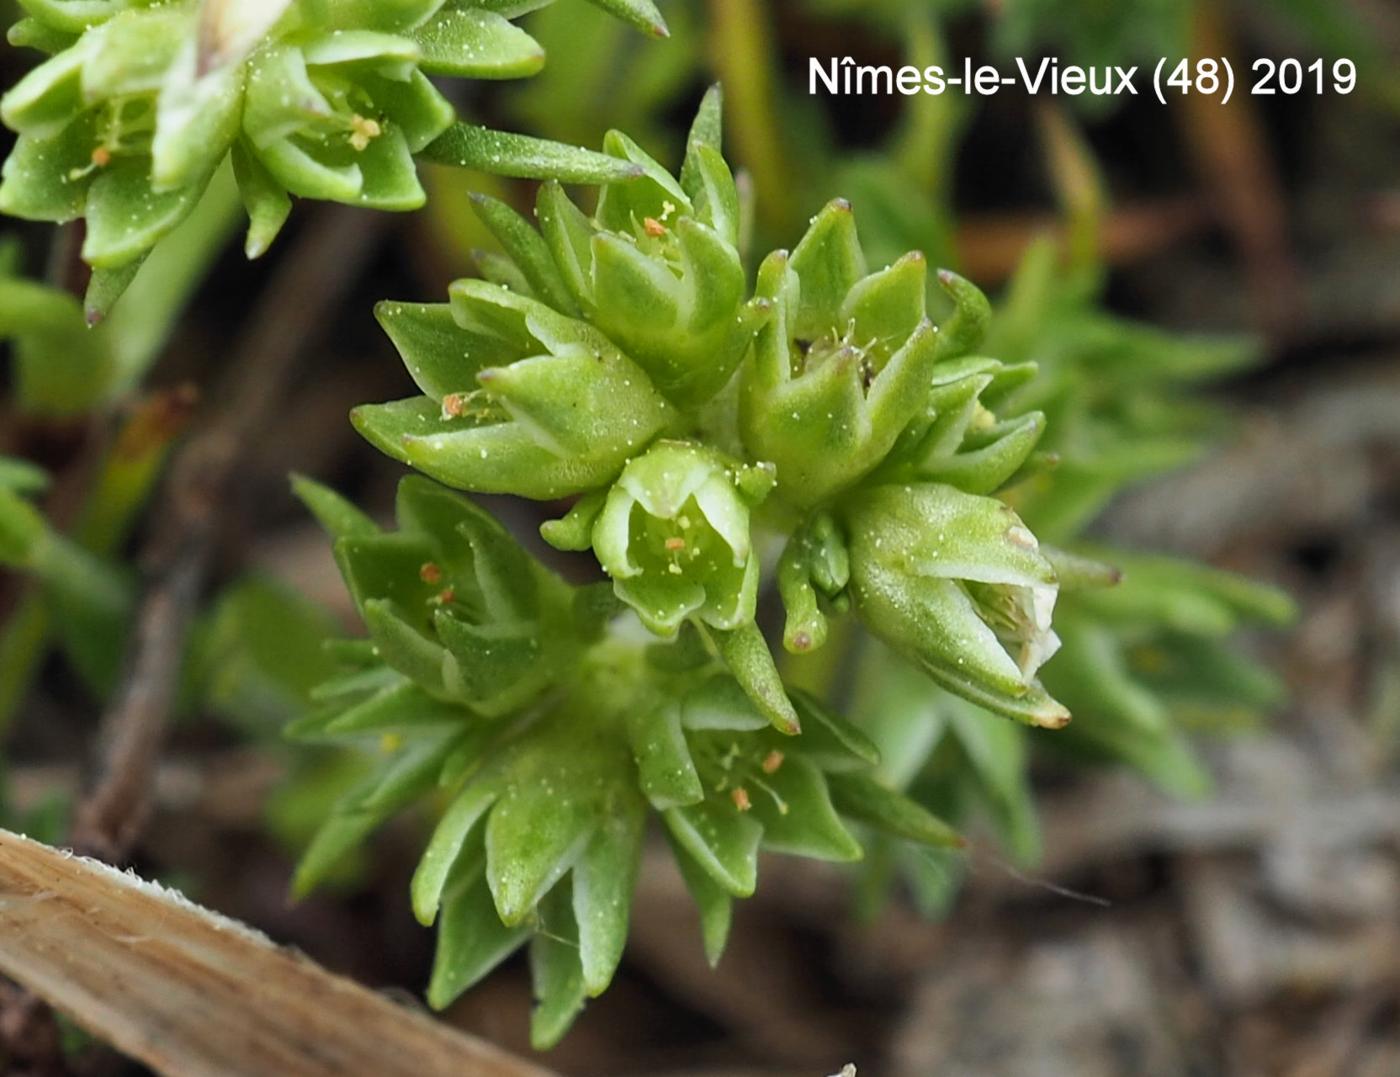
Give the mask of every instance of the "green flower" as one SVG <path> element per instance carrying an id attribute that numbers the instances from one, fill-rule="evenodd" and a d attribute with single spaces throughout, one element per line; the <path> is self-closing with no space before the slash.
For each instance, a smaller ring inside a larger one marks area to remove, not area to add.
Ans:
<path id="1" fill-rule="evenodd" d="M 739 253 L 739 195 L 720 148 L 720 99 L 717 89 L 708 95 L 691 132 L 685 163 L 677 180 L 620 131 L 608 134 L 603 151 L 634 166 L 637 176 L 602 186 L 594 217 L 590 219 L 570 201 L 558 183 L 545 184 L 540 191 L 535 213 L 544 239 L 506 205 L 478 198 L 478 210 L 512 259 L 528 292 L 596 325 L 647 372 L 658 389 L 680 408 L 693 408 L 710 400 L 726 385 L 743 357 L 764 305 L 746 305 L 746 279 Z"/>
<path id="2" fill-rule="evenodd" d="M 1046 430 L 1046 416 L 1037 410 L 1002 419 L 994 412 L 1021 386 L 1033 380 L 1039 371 L 1034 363 L 1007 365 L 996 360 L 978 357 L 939 363 L 931 378 L 925 406 L 908 425 L 875 476 L 881 482 L 935 482 L 954 486 L 970 494 L 992 495 L 1021 480 L 1031 469 L 1049 461 L 1032 462 L 1032 456 Z"/>
<path id="3" fill-rule="evenodd" d="M 494 519 L 461 498 L 422 478 L 407 478 L 400 484 L 397 505 L 399 531 L 387 534 L 325 489 L 299 479 L 298 493 L 336 535 L 335 557 L 386 671 L 382 681 L 398 707 L 439 703 L 459 705 L 487 717 L 519 709 L 542 693 L 569 667 L 584 639 L 596 631 L 585 599 L 526 554 Z"/>
<path id="4" fill-rule="evenodd" d="M 841 510 L 849 541 L 851 588 L 855 609 L 868 629 L 906 656 L 939 684 L 991 710 L 1030 724 L 1058 728 L 1068 723 L 1069 713 L 1045 693 L 1035 678 L 1040 666 L 1052 656 L 1059 645 L 1050 623 L 1059 588 L 1053 567 L 1039 551 L 1037 541 L 1008 507 L 993 499 L 966 494 L 952 487 L 925 484 L 864 488 L 844 502 Z"/>
<path id="5" fill-rule="evenodd" d="M 565 524 L 545 528 L 546 538 L 567 549 L 592 547 L 619 595 L 654 633 L 670 636 L 689 618 L 728 632 L 753 621 L 759 580 L 759 564 L 750 535 L 750 508 L 765 495 L 769 480 L 761 469 L 741 470 L 713 451 L 690 443 L 662 442 L 629 463 L 610 491 L 578 509 Z"/>
<path id="6" fill-rule="evenodd" d="M 674 410 L 655 390 L 644 372 L 594 328 L 497 285 L 469 280 L 452 285 L 450 305 L 380 304 L 376 313 L 425 395 L 393 403 L 359 407 L 351 416 L 358 430 L 383 452 L 457 489 L 552 499 L 595 490 L 613 481 L 628 459 L 676 421 Z"/>
<path id="7" fill-rule="evenodd" d="M 837 200 L 820 213 L 792 255 L 779 251 L 767 258 L 759 273 L 758 296 L 772 311 L 755 342 L 753 360 L 744 368 L 739 422 L 747 452 L 777 465 L 779 497 L 802 509 L 820 505 L 879 467 L 907 426 L 926 409 L 937 365 L 969 349 L 986 315 L 986 300 L 974 287 L 951 274 L 940 273 L 940 282 L 958 305 L 951 321 L 940 332 L 926 314 L 927 268 L 923 255 L 914 252 L 883 271 L 868 276 L 850 205 Z"/>

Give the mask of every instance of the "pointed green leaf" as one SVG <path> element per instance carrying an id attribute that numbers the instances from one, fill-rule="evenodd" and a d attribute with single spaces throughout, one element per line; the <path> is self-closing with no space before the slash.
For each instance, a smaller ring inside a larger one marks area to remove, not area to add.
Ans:
<path id="1" fill-rule="evenodd" d="M 239 140 L 232 146 L 232 163 L 240 195 L 249 218 L 249 228 L 245 243 L 245 254 L 250 259 L 256 259 L 267 251 L 283 226 L 291 211 L 291 198 L 285 189 L 276 181 L 243 141 Z"/>
<path id="2" fill-rule="evenodd" d="M 534 295 L 562 313 L 575 317 L 579 313 L 556 267 L 544 238 L 526 219 L 503 202 L 481 194 L 473 194 L 472 200 L 475 211 L 525 276 Z"/>
<path id="3" fill-rule="evenodd" d="M 686 887 L 697 907 L 700 917 L 703 946 L 707 959 L 712 967 L 718 964 L 726 945 L 732 921 L 733 898 L 686 849 L 668 828 L 666 832 L 667 840 Z"/>
<path id="4" fill-rule="evenodd" d="M 515 782 L 509 783 L 488 819 L 486 832 L 487 879 L 502 921 L 511 926 L 522 922 L 533 913 L 536 905 L 580 856 L 596 829 L 597 821 L 589 805 L 578 798 L 578 790 L 561 789 L 551 796 L 547 790 Z"/>
<path id="5" fill-rule="evenodd" d="M 866 263 L 857 233 L 854 215 L 848 202 L 839 199 L 828 204 L 813 220 L 811 226 L 791 255 L 790 266 L 801 282 L 801 298 L 794 331 L 799 336 L 813 341 L 835 326 L 847 294 L 866 274 Z"/>
<path id="6" fill-rule="evenodd" d="M 480 874 L 480 859 L 467 864 L 472 873 L 461 872 L 460 880 L 456 869 L 444 895 L 431 977 L 427 993 L 429 1005 L 436 1010 L 444 1009 L 463 993 L 484 978 L 527 941 L 530 932 L 528 927 L 508 928 L 500 922 L 484 879 Z"/>
<path id="7" fill-rule="evenodd" d="M 766 641 L 757 626 L 751 622 L 731 631 L 710 628 L 706 629 L 728 667 L 753 702 L 779 732 L 796 736 L 801 730 L 799 718 L 788 696 Z"/>
<path id="8" fill-rule="evenodd" d="M 193 210 L 207 184 L 208 178 L 171 191 L 159 192 L 152 190 L 145 163 L 136 159 L 118 159 L 97 174 L 91 185 L 86 206 L 86 234 L 82 250 L 83 259 L 95 266 L 114 268 L 127 264 L 147 251 L 172 230 Z"/>
<path id="9" fill-rule="evenodd" d="M 597 7 L 627 22 L 638 29 L 655 37 L 663 38 L 669 36 L 669 31 L 664 20 L 652 0 L 588 0 Z"/>
<path id="10" fill-rule="evenodd" d="M 294 495 L 309 509 L 332 539 L 376 535 L 380 533 L 378 525 L 354 505 L 330 488 L 303 475 L 292 474 L 291 484 Z"/>
<path id="11" fill-rule="evenodd" d="M 777 852 L 835 862 L 851 862 L 862 858 L 863 850 L 841 821 L 832 805 L 825 777 L 813 763 L 799 755 L 791 755 L 777 761 L 776 768 L 765 767 L 761 786 L 750 791 L 754 813 L 763 823 L 763 846 Z"/>
<path id="12" fill-rule="evenodd" d="M 863 774 L 830 775 L 829 784 L 832 801 L 842 814 L 899 837 L 932 847 L 961 848 L 966 843 L 951 827 L 905 796 L 887 788 L 873 778 Z"/>
<path id="13" fill-rule="evenodd" d="M 558 143 L 459 122 L 425 148 L 420 156 L 426 161 L 483 171 L 493 174 L 527 179 L 554 179 L 568 183 L 599 184 L 623 180 L 641 174 L 634 164 L 608 156 Z"/>
<path id="14" fill-rule="evenodd" d="M 557 1044 L 582 1010 L 587 992 L 581 963 L 577 931 L 568 902 L 567 887 L 562 887 L 541 906 L 539 927 L 530 944 L 530 969 L 536 1005 L 531 1015 L 530 1033 L 532 1047 L 537 1050 L 548 1050 Z"/>
<path id="15" fill-rule="evenodd" d="M 62 223 L 83 215 L 94 172 L 92 153 L 98 145 L 91 117 L 83 117 L 51 135 L 21 134 L 0 170 L 0 212 L 24 219 Z"/>
<path id="16" fill-rule="evenodd" d="M 646 815 L 644 803 L 633 795 L 611 805 L 572 873 L 573 912 L 578 929 L 579 955 L 585 986 L 590 996 L 597 997 L 607 988 L 621 959 L 627 938 L 630 910 L 642 853 L 642 842 Z"/>

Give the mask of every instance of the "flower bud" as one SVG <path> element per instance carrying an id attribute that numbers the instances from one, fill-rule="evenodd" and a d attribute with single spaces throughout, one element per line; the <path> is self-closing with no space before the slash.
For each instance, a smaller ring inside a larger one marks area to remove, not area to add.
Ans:
<path id="1" fill-rule="evenodd" d="M 384 664 L 406 678 L 433 699 L 462 704 L 480 714 L 494 716 L 519 708 L 543 691 L 572 661 L 585 634 L 577 616 L 576 592 L 531 558 L 496 520 L 461 497 L 420 477 L 408 477 L 400 483 L 397 501 L 398 532 L 383 533 L 363 516 L 340 510 L 336 496 L 306 480 L 298 480 L 297 492 L 334 529 L 339 528 L 335 549 L 338 564 Z"/>
<path id="2" fill-rule="evenodd" d="M 994 394 L 998 397 L 1035 375 L 1034 364 L 1007 366 L 993 359 L 973 358 L 941 363 L 934 371 L 924 408 L 906 428 L 876 474 L 879 482 L 939 482 L 973 494 L 991 495 L 1022 473 L 1046 428 L 1046 416 L 1037 410 L 1002 421 L 986 403 Z"/>
<path id="3" fill-rule="evenodd" d="M 936 328 L 926 314 L 927 264 L 921 254 L 911 253 L 883 271 L 868 276 L 850 205 L 837 200 L 820 213 L 793 254 L 772 254 L 760 270 L 758 292 L 772 310 L 756 341 L 754 359 L 743 375 L 740 420 L 745 446 L 755 457 L 776 462 L 782 499 L 803 508 L 819 505 L 874 470 L 887 457 L 905 427 L 923 411 L 936 365 L 972 345 L 961 330 L 986 303 L 977 290 L 949 273 L 939 278 L 958 304 L 958 314 L 942 331 Z"/>
<path id="4" fill-rule="evenodd" d="M 1059 646 L 1050 622 L 1059 587 L 1052 567 L 1040 553 L 1036 539 L 1005 504 L 940 484 L 888 485 L 863 489 L 841 506 L 850 548 L 851 590 L 857 611 L 869 629 L 908 657 L 940 684 L 987 708 L 1036 726 L 1059 727 L 1068 722 L 1068 712 L 1043 692 L 1034 676 Z"/>
<path id="5" fill-rule="evenodd" d="M 698 406 L 715 396 L 728 382 L 743 357 L 763 308 L 745 304 L 746 279 L 738 250 L 738 192 L 718 145 L 718 91 L 712 91 L 692 132 L 684 168 L 678 181 L 625 135 L 611 131 L 604 144 L 605 152 L 633 163 L 641 175 L 603 186 L 594 218 L 588 219 L 554 182 L 541 188 L 536 214 L 546 243 L 573 303 L 646 371 L 663 394 L 683 409 Z M 497 229 L 495 233 L 523 268 L 531 263 L 532 252 Z"/>
<path id="6" fill-rule="evenodd" d="M 460 281 L 452 287 L 452 305 L 380 304 L 377 314 L 425 396 L 393 403 L 360 407 L 351 416 L 358 430 L 383 452 L 458 489 L 484 493 L 509 493 L 542 500 L 584 493 L 610 483 L 628 459 L 671 424 L 675 414 L 638 367 L 589 324 L 560 315 L 543 304 L 482 281 Z"/>

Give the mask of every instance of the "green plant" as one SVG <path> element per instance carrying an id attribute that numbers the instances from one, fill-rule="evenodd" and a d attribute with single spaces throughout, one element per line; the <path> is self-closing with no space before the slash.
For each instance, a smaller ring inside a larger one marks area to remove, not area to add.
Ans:
<path id="1" fill-rule="evenodd" d="M 830 617 L 848 613 L 945 689 L 1028 725 L 1063 727 L 1069 713 L 1041 687 L 1036 674 L 1059 644 L 1049 624 L 1059 589 L 1054 556 L 995 494 L 1021 474 L 1045 426 L 1037 412 L 999 423 L 989 410 L 1032 371 L 971 356 L 990 314 L 982 293 L 950 273 L 939 277 L 956 310 L 940 327 L 926 315 L 927 266 L 918 254 L 868 274 L 849 205 L 832 203 L 793 250 L 766 259 L 751 297 L 735 249 L 738 195 L 719 150 L 719 100 L 713 93 L 702 108 L 678 179 L 617 134 L 606 145 L 643 174 L 605 187 L 590 219 L 550 184 L 539 191 L 539 231 L 501 203 L 482 199 L 479 211 L 511 256 L 483 264 L 490 280 L 455 283 L 448 305 L 381 304 L 379 317 L 424 395 L 355 411 L 356 428 L 386 453 L 455 488 L 575 503 L 541 531 L 556 548 L 592 551 L 611 583 L 566 587 L 481 510 L 421 478 L 403 481 L 396 532 L 387 534 L 328 490 L 303 481 L 298 490 L 327 528 L 371 640 L 339 649 L 349 668 L 317 692 L 324 707 L 295 728 L 300 737 L 368 741 L 382 752 L 373 776 L 348 795 L 311 847 L 298 881 L 309 886 L 387 817 L 437 790 L 451 797 L 415 879 L 415 908 L 426 923 L 439 919 L 439 955 L 429 998 L 443 1006 L 533 933 L 537 1044 L 554 1043 L 587 995 L 604 989 L 620 955 L 645 803 L 660 812 L 702 914 L 710 955 L 717 958 L 730 897 L 752 893 L 758 847 L 844 861 L 862 854 L 840 816 L 939 847 L 956 843 L 944 824 L 870 775 L 879 758 L 863 734 L 784 682 L 755 619 L 767 548 L 775 552 L 788 651 L 811 654 L 827 641 Z"/>
<path id="2" fill-rule="evenodd" d="M 861 732 L 800 693 L 783 701 L 805 725 L 802 737 L 782 736 L 689 626 L 675 646 L 653 645 L 612 622 L 620 607 L 607 584 L 571 587 L 522 550 L 515 538 L 478 507 L 426 479 L 408 478 L 398 488 L 398 531 L 385 532 L 327 489 L 301 479 L 297 490 L 335 539 L 336 557 L 371 637 L 336 648 L 346 670 L 315 691 L 321 706 L 292 730 L 299 739 L 367 746 L 378 758 L 369 776 L 343 797 L 310 846 L 297 874 L 298 891 L 315 885 L 376 827 L 420 798 L 449 798 L 413 881 L 413 909 L 425 924 L 438 923 L 438 948 L 428 998 L 443 1007 L 527 942 L 537 997 L 531 1039 L 541 1048 L 559 1040 L 587 998 L 606 990 L 622 954 L 647 815 L 656 812 L 700 912 L 706 952 L 716 962 L 726 943 L 732 899 L 754 892 L 759 847 L 826 860 L 858 860 L 862 847 L 847 825 L 854 820 L 905 840 L 943 846 L 960 840 L 935 817 L 867 776 L 877 754 Z"/>
<path id="3" fill-rule="evenodd" d="M 872 904 L 899 868 L 928 909 L 946 905 L 961 863 L 958 827 L 984 813 L 1018 860 L 1036 855 L 1031 749 L 1131 765 L 1177 794 L 1205 788 L 1185 732 L 1245 723 L 1279 696 L 1271 676 L 1219 643 L 1249 623 L 1283 624 L 1291 607 L 1278 593 L 1196 565 L 1103 547 L 1091 524 L 1122 488 L 1193 458 L 1218 424 L 1193 385 L 1249 359 L 1237 341 L 1185 341 L 1104 315 L 1086 229 L 1072 228 L 1069 258 L 1048 242 L 1031 251 L 1000 310 L 956 273 L 929 270 L 949 249 L 948 160 L 956 117 L 943 103 L 913 110 L 879 150 L 845 158 L 831 139 L 809 138 L 802 160 L 763 140 L 785 120 L 820 131 L 809 112 L 765 98 L 762 76 L 742 84 L 741 138 L 760 189 L 756 206 L 722 152 L 720 93 L 705 97 L 674 174 L 616 130 L 597 153 L 463 124 L 428 75 L 504 78 L 533 74 L 544 55 L 511 20 L 541 5 L 528 0 L 307 0 L 251 4 L 28 0 L 10 39 L 52 54 L 0 104 L 20 138 L 0 186 L 0 209 L 41 220 L 86 219 L 87 303 L 9 272 L 0 276 L 0 332 L 16 342 L 17 402 L 25 414 L 63 417 L 108 412 L 139 383 L 228 226 L 235 187 L 250 219 L 246 253 L 264 252 L 298 196 L 397 211 L 422 204 L 418 160 L 541 179 L 532 219 L 503 200 L 476 195 L 474 209 L 498 248 L 478 254 L 481 278 L 454 282 L 445 303 L 384 302 L 375 311 L 419 393 L 354 410 L 354 427 L 384 454 L 423 473 L 400 482 L 392 531 L 326 487 L 299 477 L 294 490 L 328 532 L 366 638 L 340 640 L 327 616 L 264 580 L 236 581 L 197 619 L 181 697 L 261 741 L 290 714 L 293 739 L 316 746 L 270 814 L 277 834 L 310 841 L 295 878 L 297 893 L 334 880 L 380 825 L 407 810 L 435 819 L 410 895 L 418 919 L 439 929 L 428 1001 L 444 1007 L 519 947 L 528 947 L 537 1000 L 531 1038 L 548 1048 L 613 977 L 621 957 L 649 817 L 655 815 L 699 911 L 706 956 L 719 961 L 735 900 L 755 892 L 759 850 L 855 863 Z M 163 463 L 173 429 L 110 454 L 72 535 L 61 534 L 34 506 L 44 478 L 25 463 L 0 460 L 0 562 L 39 581 L 0 643 L 0 717 L 9 713 L 43 655 L 50 624 L 95 693 L 110 692 L 134 592 L 119 550 Z M 606 65 L 625 51 L 614 23 L 592 18 L 586 32 L 602 60 L 572 65 L 573 108 L 546 82 L 511 98 L 537 131 L 577 142 L 614 84 Z M 597 582 L 569 584 L 487 512 L 459 493 L 512 495 L 551 506 L 541 537 L 560 554 L 591 554 Z M 694 43 L 668 58 L 629 57 L 640 86 L 620 105 L 647 130 L 700 64 Z M 874 221 L 860 236 L 850 201 L 826 201 L 793 247 L 751 263 L 750 245 L 826 199 L 834 182 Z M 934 63 L 941 50 L 934 19 L 897 11 L 917 60 Z M 650 0 L 594 0 L 597 8 L 650 31 L 663 29 Z M 745 4 L 719 4 L 716 37 L 737 46 Z M 573 43 L 568 4 L 547 15 L 542 38 Z M 569 181 L 601 187 L 587 211 L 562 186 Z M 99 329 L 93 323 L 130 284 L 128 298 Z"/>
<path id="4" fill-rule="evenodd" d="M 1096 302 L 1102 273 L 1096 263 L 1067 267 L 1056 243 L 1044 239 L 1031 247 L 986 332 L 985 348 L 1013 362 L 1020 374 L 1000 399 L 1001 412 L 1043 428 L 1033 468 L 1002 494 L 1035 532 L 1058 549 L 1054 560 L 1064 592 L 1055 610 L 1055 630 L 1063 645 L 1042 676 L 1047 689 L 1075 715 L 1066 729 L 1033 742 L 1039 752 L 1082 763 L 1115 763 L 1130 766 L 1173 795 L 1195 797 L 1208 791 L 1209 779 L 1190 744 L 1188 733 L 1225 733 L 1247 727 L 1283 698 L 1275 677 L 1227 641 L 1250 626 L 1286 626 L 1294 616 L 1291 599 L 1275 589 L 1180 559 L 1105 546 L 1093 537 L 1093 524 L 1117 493 L 1198 458 L 1225 423 L 1218 411 L 1193 393 L 1196 384 L 1253 362 L 1254 347 L 1248 340 L 1173 335 L 1109 315 Z M 903 672 L 887 650 L 856 641 L 858 675 L 844 705 L 867 718 L 865 728 L 894 765 L 883 776 L 923 804 L 959 825 L 979 816 L 989 820 L 1010 853 L 1023 865 L 1035 862 L 1040 848 L 1029 778 L 1033 747 L 1021 731 L 989 724 L 975 707 Z M 895 865 L 929 911 L 945 910 L 961 874 L 959 863 L 882 848 L 865 871 L 865 901 L 880 900 Z"/>
<path id="5" fill-rule="evenodd" d="M 30 219 L 61 222 L 84 217 L 83 257 L 95 270 L 88 300 L 103 309 L 117 298 L 152 248 L 190 214 L 221 165 L 230 158 L 250 224 L 245 248 L 250 259 L 266 251 L 289 216 L 293 196 L 388 210 L 416 209 L 426 200 L 414 167 L 416 155 L 513 174 L 581 174 L 593 179 L 598 159 L 455 122 L 455 110 L 428 75 L 499 79 L 529 76 L 543 67 L 544 51 L 509 19 L 540 5 L 534 0 L 414 0 L 386 5 L 347 0 L 275 0 L 254 4 L 106 0 L 85 4 L 29 0 L 9 39 L 51 55 L 0 99 L 0 118 L 20 135 L 0 182 L 0 211 Z M 598 0 L 601 6 L 656 34 L 667 32 L 650 0 Z"/>

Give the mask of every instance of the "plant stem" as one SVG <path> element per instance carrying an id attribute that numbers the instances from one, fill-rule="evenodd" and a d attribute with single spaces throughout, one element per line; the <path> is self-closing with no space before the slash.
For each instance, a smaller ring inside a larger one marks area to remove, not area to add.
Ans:
<path id="1" fill-rule="evenodd" d="M 163 468 L 176 437 L 182 431 L 191 412 L 193 397 L 188 389 L 179 389 L 162 393 L 143 403 L 123 426 L 108 451 L 72 534 L 74 542 L 90 552 L 106 558 L 118 550 L 126 541 Z M 4 737 L 19 706 L 25 701 L 49 647 L 51 627 L 48 600 L 39 586 L 26 587 L 0 638 L 0 738 Z"/>
<path id="2" fill-rule="evenodd" d="M 738 156 L 753 177 L 759 217 L 769 229 L 787 231 L 799 209 L 791 197 L 796 188 L 788 169 L 783 136 L 778 120 L 774 73 L 776 69 L 776 52 L 766 10 L 757 0 L 710 0 L 712 31 L 712 63 L 723 83 L 728 103 L 728 117 L 738 149 Z"/>

